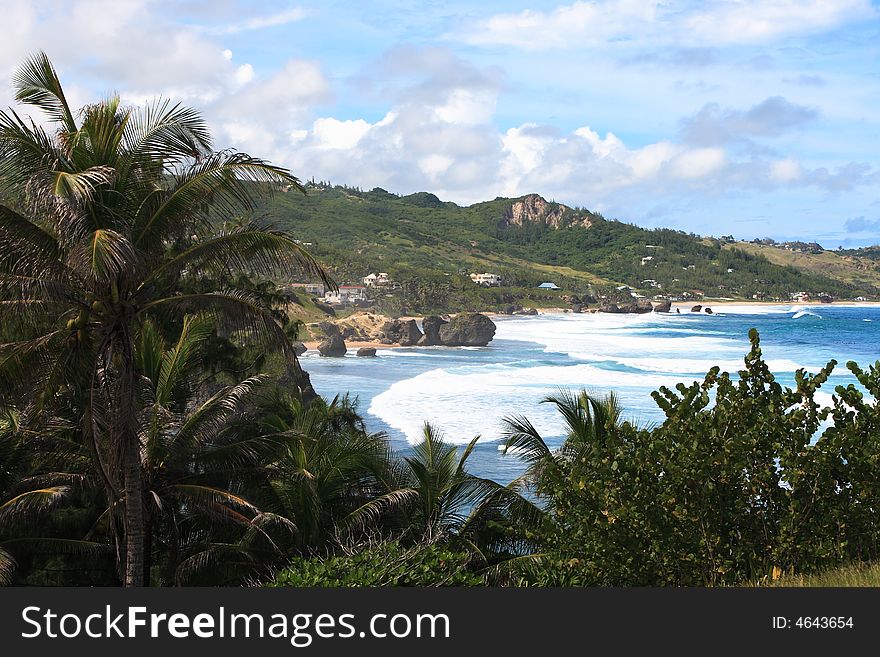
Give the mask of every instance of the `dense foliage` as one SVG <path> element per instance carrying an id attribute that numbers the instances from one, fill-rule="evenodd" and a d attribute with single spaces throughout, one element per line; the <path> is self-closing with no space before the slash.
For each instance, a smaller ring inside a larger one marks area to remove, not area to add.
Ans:
<path id="1" fill-rule="evenodd" d="M 485 583 L 484 578 L 472 569 L 473 555 L 464 551 L 457 551 L 433 543 L 419 544 L 407 547 L 395 540 L 371 544 L 358 545 L 342 554 L 325 558 L 298 558 L 293 560 L 290 565 L 275 576 L 271 586 L 324 587 L 428 586 L 476 586 Z"/>
<path id="2" fill-rule="evenodd" d="M 551 522 L 540 533 L 541 553 L 520 570 L 521 582 L 549 585 L 702 585 L 733 584 L 791 572 L 807 572 L 854 560 L 868 561 L 880 558 L 880 527 L 878 469 L 880 441 L 880 362 L 865 372 L 852 362 L 848 365 L 871 400 L 855 385 L 837 387 L 833 407 L 820 409 L 814 395 L 833 369 L 834 362 L 815 375 L 798 372 L 794 390 L 777 383 L 761 356 L 758 335 L 751 332 L 752 348 L 737 379 L 713 367 L 703 382 L 653 393 L 668 419 L 654 429 L 639 429 L 621 420 L 613 398 L 600 402 L 586 393 L 551 398 L 565 418 L 569 434 L 562 450 L 552 453 L 525 417 L 508 419 L 508 442 L 530 463 L 528 478 L 546 504 Z M 834 423 L 820 431 L 826 418 Z"/>

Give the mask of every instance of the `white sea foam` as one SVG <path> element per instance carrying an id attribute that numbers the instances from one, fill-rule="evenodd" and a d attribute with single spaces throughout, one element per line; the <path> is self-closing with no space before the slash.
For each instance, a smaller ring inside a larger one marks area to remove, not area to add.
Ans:
<path id="1" fill-rule="evenodd" d="M 438 362 L 434 369 L 395 383 L 372 399 L 368 412 L 404 434 L 409 441 L 420 441 L 423 422 L 428 421 L 443 429 L 448 440 L 464 444 L 478 433 L 487 441 L 501 438 L 503 418 L 524 413 L 545 437 L 561 436 L 562 422 L 552 404 L 540 404 L 541 399 L 559 389 L 587 389 L 597 393 L 616 391 L 631 418 L 658 418 L 658 410 L 649 393 L 661 387 L 700 380 L 713 365 L 732 373 L 744 368 L 743 356 L 750 349 L 746 335 L 731 337 L 722 333 L 723 322 L 716 322 L 717 316 L 651 313 L 642 315 L 614 314 L 573 314 L 497 319 L 496 340 L 524 342 L 541 345 L 547 354 L 568 356 L 571 360 L 561 365 L 529 360 L 501 363 L 462 363 L 460 350 L 381 350 L 393 356 L 422 355 Z M 801 347 L 782 345 L 764 353 L 771 371 L 787 378 L 800 367 L 815 373 L 825 362 L 824 355 L 813 350 L 807 352 L 808 363 L 803 361 Z M 812 306 L 744 306 L 740 308 L 752 314 L 783 314 L 812 313 Z M 454 367 L 445 367 L 441 358 L 459 358 Z"/>
<path id="2" fill-rule="evenodd" d="M 502 322 L 498 324 L 496 338 L 535 342 L 544 346 L 546 351 L 567 354 L 575 359 L 589 361 L 604 360 L 622 355 L 643 354 L 673 358 L 688 358 L 702 353 L 715 356 L 726 354 L 732 357 L 743 354 L 748 348 L 747 341 L 709 335 L 695 328 L 679 325 L 697 320 L 661 314 L 647 314 L 640 315 L 612 314 L 577 315 L 527 322 Z M 651 335 L 651 331 L 661 330 L 665 332 L 667 328 L 681 332 L 662 337 Z"/>
<path id="3" fill-rule="evenodd" d="M 422 424 L 427 421 L 443 428 L 447 439 L 456 443 L 467 443 L 477 432 L 487 440 L 500 439 L 503 417 L 526 411 L 538 430 L 547 435 L 558 435 L 561 425 L 558 415 L 549 405 L 539 405 L 539 400 L 561 388 L 586 388 L 601 392 L 613 389 L 622 395 L 629 408 L 653 404 L 647 393 L 663 385 L 671 386 L 688 377 L 672 374 L 623 372 L 602 369 L 588 363 L 564 366 L 519 367 L 507 365 L 493 365 L 457 368 L 453 370 L 436 369 L 396 383 L 373 399 L 368 411 L 402 433 L 412 442 L 420 441 Z"/>

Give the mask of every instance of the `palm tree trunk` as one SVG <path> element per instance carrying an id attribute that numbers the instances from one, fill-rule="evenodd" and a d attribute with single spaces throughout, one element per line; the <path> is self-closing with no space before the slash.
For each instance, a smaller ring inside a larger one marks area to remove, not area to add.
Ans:
<path id="1" fill-rule="evenodd" d="M 130 335 L 124 323 L 111 342 L 111 359 L 119 359 L 113 368 L 117 368 L 119 384 L 115 413 L 114 440 L 121 450 L 124 482 L 124 516 L 126 551 L 124 587 L 141 587 L 144 582 L 145 525 L 143 472 L 142 468 L 140 439 L 135 428 L 136 414 L 134 388 L 135 369 Z"/>
<path id="2" fill-rule="evenodd" d="M 124 510 L 126 537 L 126 558 L 125 587 L 139 587 L 144 585 L 144 559 L 145 535 L 142 473 L 139 452 L 132 444 L 126 449 L 125 478 L 125 491 Z"/>
<path id="3" fill-rule="evenodd" d="M 148 517 L 145 524 L 144 551 L 143 586 L 147 587 L 151 586 L 152 553 L 153 537 L 153 521 Z"/>

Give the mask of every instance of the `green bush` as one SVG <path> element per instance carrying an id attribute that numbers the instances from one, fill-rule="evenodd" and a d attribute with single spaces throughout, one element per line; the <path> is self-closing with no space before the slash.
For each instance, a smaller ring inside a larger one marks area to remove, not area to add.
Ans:
<path id="1" fill-rule="evenodd" d="M 851 362 L 848 367 L 875 400 L 869 401 L 858 386 L 837 387 L 832 408 L 820 408 L 813 398 L 836 364 L 832 361 L 815 376 L 798 371 L 794 390 L 776 383 L 761 355 L 758 334 L 750 332 L 752 347 L 737 380 L 713 367 L 702 382 L 653 393 L 667 420 L 652 430 L 640 430 L 610 414 L 600 415 L 601 405 L 584 393 L 580 398 L 557 399 L 570 431 L 562 451 L 551 453 L 521 419 L 510 434 L 510 446 L 532 445 L 527 454 L 538 495 L 546 501 L 551 517 L 541 538 L 543 556 L 520 569 L 518 583 L 546 585 L 716 585 L 758 580 L 776 573 L 807 573 L 853 561 L 873 561 L 880 557 L 880 416 L 880 362 L 865 372 Z M 819 435 L 820 425 L 830 416 L 835 423 Z"/>
<path id="2" fill-rule="evenodd" d="M 302 557 L 294 559 L 288 567 L 278 573 L 268 587 L 353 587 L 410 586 L 428 587 L 439 586 L 477 586 L 484 583 L 483 577 L 473 572 L 470 555 L 439 544 L 422 544 L 407 548 L 397 541 L 386 541 L 369 545 L 351 554 L 323 558 L 317 557 L 310 558 Z"/>

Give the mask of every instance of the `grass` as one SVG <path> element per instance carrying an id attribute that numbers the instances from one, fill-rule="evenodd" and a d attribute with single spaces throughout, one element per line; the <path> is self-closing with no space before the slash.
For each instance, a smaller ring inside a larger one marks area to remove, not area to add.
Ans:
<path id="1" fill-rule="evenodd" d="M 863 564 L 859 563 L 828 570 L 820 573 L 809 575 L 784 575 L 778 580 L 759 582 L 754 585 L 758 586 L 785 587 L 876 587 L 880 586 L 880 564 Z"/>
<path id="2" fill-rule="evenodd" d="M 838 254 L 832 251 L 826 251 L 820 254 L 814 254 L 795 252 L 777 247 L 740 242 L 725 246 L 729 249 L 735 248 L 749 253 L 763 256 L 773 263 L 782 266 L 793 266 L 799 270 L 830 277 L 845 283 L 859 286 L 866 285 L 880 288 L 880 262 L 844 254 Z"/>

